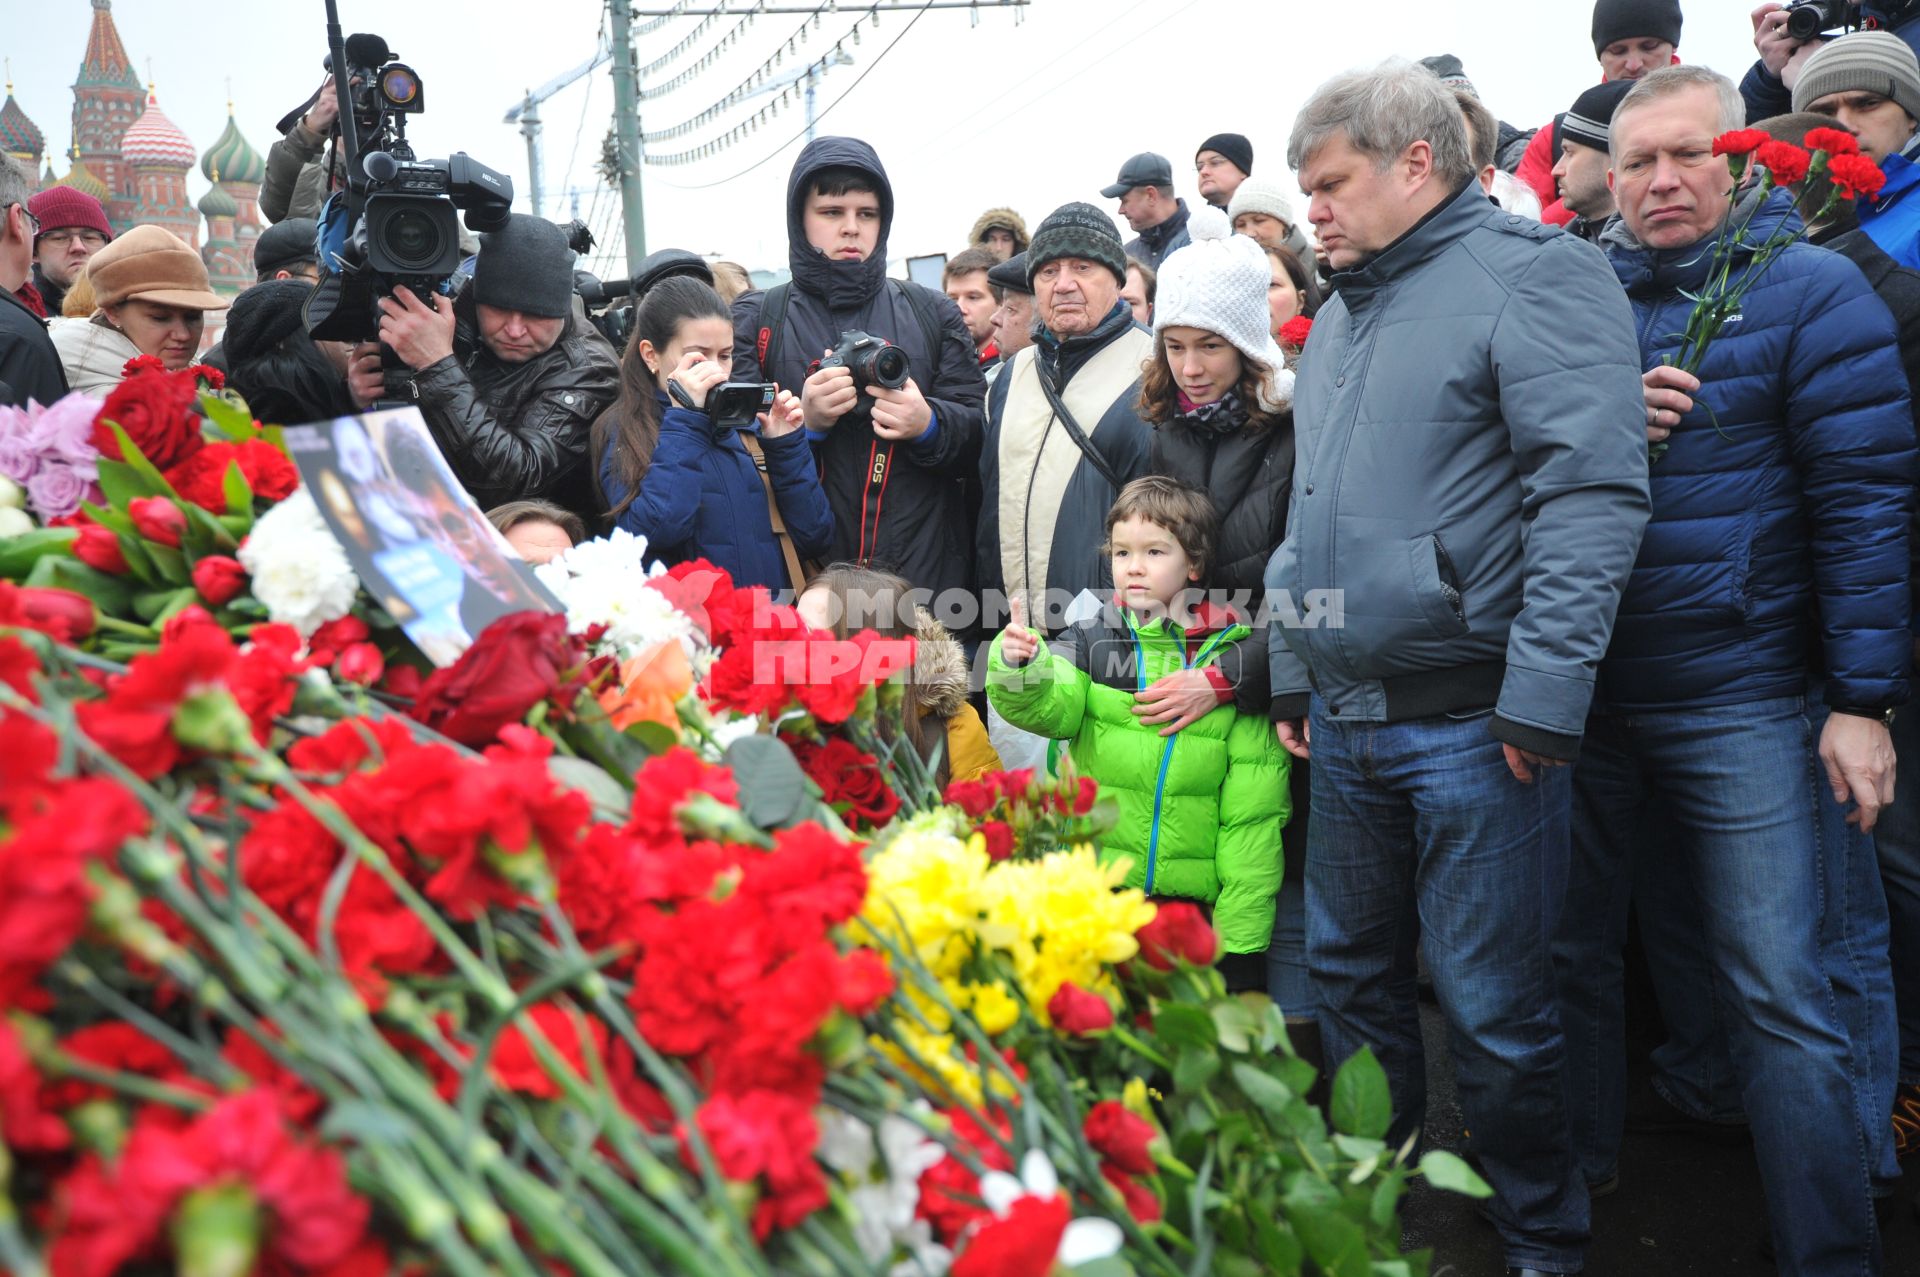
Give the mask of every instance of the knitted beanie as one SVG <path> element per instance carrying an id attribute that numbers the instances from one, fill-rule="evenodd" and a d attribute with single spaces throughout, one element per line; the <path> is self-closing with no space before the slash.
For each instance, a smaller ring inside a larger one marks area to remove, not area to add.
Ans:
<path id="1" fill-rule="evenodd" d="M 1029 283 L 1046 263 L 1065 258 L 1080 258 L 1106 265 L 1124 286 L 1126 275 L 1126 261 L 1123 245 L 1112 218 L 1101 209 L 1085 202 L 1072 202 L 1055 209 L 1038 225 L 1026 254 Z"/>
<path id="2" fill-rule="evenodd" d="M 1635 81 L 1621 80 L 1604 82 L 1583 92 L 1559 122 L 1560 134 L 1563 140 L 1570 140 L 1595 149 L 1606 150 L 1609 146 L 1610 123 L 1621 100 L 1632 87 Z"/>
<path id="3" fill-rule="evenodd" d="M 1231 234 L 1225 215 L 1207 205 L 1192 211 L 1187 225 L 1192 242 L 1164 259 L 1158 274 L 1153 321 L 1156 336 L 1169 327 L 1191 327 L 1216 333 L 1234 345 L 1246 358 L 1275 373 L 1284 367 L 1285 360 L 1272 335 L 1268 293 L 1273 273 L 1266 252 L 1250 238 Z"/>
<path id="4" fill-rule="evenodd" d="M 1290 229 L 1298 225 L 1292 204 L 1285 194 L 1286 187 L 1281 183 L 1270 179 L 1249 179 L 1239 186 L 1230 200 L 1227 212 L 1229 225 L 1243 213 L 1259 213 L 1274 217 L 1287 225 Z"/>
<path id="5" fill-rule="evenodd" d="M 27 208 L 39 224 L 39 236 L 56 229 L 77 227 L 95 230 L 111 240 L 113 233 L 101 202 L 93 196 L 69 186 L 55 185 L 32 195 L 27 202 Z"/>
<path id="6" fill-rule="evenodd" d="M 1888 31 L 1862 31 L 1845 35 L 1822 46 L 1805 64 L 1791 94 L 1794 112 L 1808 111 L 1813 102 L 1836 93 L 1869 91 L 1890 98 L 1915 120 L 1920 122 L 1920 62 L 1904 40 Z"/>
<path id="7" fill-rule="evenodd" d="M 1204 140 L 1197 149 L 1196 154 L 1210 150 L 1216 152 L 1238 168 L 1245 175 L 1252 174 L 1253 152 L 1251 141 L 1243 135 L 1235 133 L 1218 133 Z"/>
<path id="8" fill-rule="evenodd" d="M 547 219 L 523 214 L 512 214 L 507 225 L 484 236 L 472 279 L 473 298 L 477 303 L 540 317 L 562 317 L 571 314 L 573 299 L 573 255 L 562 228 Z"/>
<path id="9" fill-rule="evenodd" d="M 1596 57 L 1611 44 L 1622 39 L 1657 38 L 1677 46 L 1681 38 L 1683 19 L 1679 0 L 1598 0 L 1593 10 L 1592 35 Z"/>
<path id="10" fill-rule="evenodd" d="M 1478 100 L 1479 96 L 1477 90 L 1465 73 L 1462 61 L 1456 55 L 1444 54 L 1420 58 L 1420 64 L 1430 71 L 1448 87 L 1463 90 Z"/>
<path id="11" fill-rule="evenodd" d="M 229 367 L 235 367 L 271 350 L 303 324 L 303 305 L 315 286 L 302 278 L 261 281 L 245 290 L 233 301 L 222 337 L 224 353 Z"/>

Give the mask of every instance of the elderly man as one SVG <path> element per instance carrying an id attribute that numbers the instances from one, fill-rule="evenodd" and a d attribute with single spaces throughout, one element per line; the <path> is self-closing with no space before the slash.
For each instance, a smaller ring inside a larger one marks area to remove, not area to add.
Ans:
<path id="1" fill-rule="evenodd" d="M 1716 135 L 1742 124 L 1744 108 L 1733 82 L 1699 66 L 1654 71 L 1623 98 L 1611 119 L 1612 183 L 1621 219 L 1602 238 L 1636 315 L 1649 437 L 1667 449 L 1652 469 L 1652 518 L 1620 607 L 1574 784 L 1574 863 L 1555 958 L 1570 1049 L 1575 1145 L 1588 1178 L 1610 1174 L 1620 1135 L 1622 1074 L 1615 897 L 1639 817 L 1656 798 L 1690 892 L 1690 924 L 1711 963 L 1762 1176 L 1780 1270 L 1798 1275 L 1879 1272 L 1880 1253 L 1869 1181 L 1884 1168 L 1891 1086 L 1875 1099 L 1874 1077 L 1891 1074 L 1887 1030 L 1871 1030 L 1868 1017 L 1891 1018 L 1884 898 L 1824 907 L 1872 882 L 1870 847 L 1860 845 L 1894 790 L 1891 709 L 1907 700 L 1911 651 L 1907 549 L 1915 455 L 1909 395 L 1891 316 L 1856 267 L 1835 253 L 1794 244 L 1744 294 L 1740 315 L 1712 344 L 1697 378 L 1667 366 L 1697 295 L 1717 268 L 1711 246 L 1729 215 L 1742 219 L 1741 260 L 1795 213 L 1787 191 L 1729 213 L 1733 180 L 1726 163 L 1701 162 Z M 1829 931 L 1849 938 L 1843 960 L 1822 946 Z M 1678 903 L 1647 898 L 1642 907 L 1672 910 Z"/>
<path id="2" fill-rule="evenodd" d="M 1310 201 L 1308 215 L 1335 271 L 1336 299 L 1320 311 L 1295 384 L 1296 461 L 1288 533 L 1268 568 L 1267 586 L 1302 602 L 1321 590 L 1343 600 L 1343 625 L 1273 629 L 1273 708 L 1283 745 L 1313 763 L 1306 874 L 1308 962 L 1320 996 L 1328 1065 L 1370 1044 L 1390 1078 L 1398 1141 L 1424 1125 L 1425 1073 L 1410 955 L 1415 910 L 1455 1059 L 1467 1126 L 1495 1195 L 1488 1207 L 1514 1274 L 1580 1272 L 1588 1240 L 1589 1198 L 1572 1154 L 1561 1072 L 1565 1054 L 1548 954 L 1568 865 L 1569 763 L 1579 749 L 1594 678 L 1647 513 L 1644 419 L 1631 315 L 1599 252 L 1558 230 L 1491 207 L 1478 182 L 1453 92 L 1421 66 L 1395 61 L 1323 84 L 1296 119 L 1288 159 Z"/>
<path id="3" fill-rule="evenodd" d="M 381 302 L 380 338 L 406 366 L 429 431 L 457 477 L 483 509 L 522 499 L 547 499 L 592 521 L 601 512 L 586 451 L 590 424 L 618 393 L 619 361 L 610 344 L 573 311 L 572 257 L 563 230 L 547 220 L 515 213 L 506 227 L 488 234 L 471 280 L 456 300 L 433 294 L 430 304 L 403 287 Z M 350 368 L 350 387 L 363 405 L 384 395 L 378 346 L 357 347 Z"/>
<path id="4" fill-rule="evenodd" d="M 82 191 L 66 186 L 54 186 L 36 193 L 28 202 L 28 210 L 40 224 L 35 238 L 32 283 L 42 299 L 48 317 L 60 317 L 66 293 L 87 261 L 113 238 L 110 224 L 100 201 Z"/>
<path id="5" fill-rule="evenodd" d="M 1026 255 L 1021 251 L 986 273 L 997 304 L 992 316 L 993 343 L 1000 352 L 1002 363 L 995 366 L 994 373 L 1017 353 L 1033 345 L 1034 299 L 1026 268 Z"/>
<path id="6" fill-rule="evenodd" d="M 52 344 L 44 321 L 14 294 L 27 281 L 33 263 L 34 219 L 27 206 L 32 187 L 31 178 L 11 159 L 0 154 L 0 405 L 24 405 L 31 400 L 46 406 L 65 395 L 68 387 L 60 358 Z"/>

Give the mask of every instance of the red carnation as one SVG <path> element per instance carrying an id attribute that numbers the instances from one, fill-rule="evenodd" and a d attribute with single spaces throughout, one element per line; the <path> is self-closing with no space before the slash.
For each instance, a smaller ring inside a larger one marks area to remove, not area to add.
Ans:
<path id="1" fill-rule="evenodd" d="M 758 1092 L 737 1099 L 716 1095 L 701 1106 L 696 1117 L 699 1128 L 723 1174 L 736 1183 L 763 1183 L 766 1188 L 754 1212 L 753 1226 L 756 1237 L 764 1239 L 777 1227 L 790 1230 L 829 1202 L 827 1186 L 813 1153 L 818 1141 L 818 1127 L 806 1104 L 786 1094 Z M 690 1168 L 698 1166 L 683 1138 L 683 1159 Z"/>
<path id="2" fill-rule="evenodd" d="M 192 566 L 191 577 L 196 590 L 213 607 L 223 606 L 241 593 L 246 587 L 248 576 L 246 569 L 236 560 L 226 555 L 210 555 L 200 559 Z"/>
<path id="3" fill-rule="evenodd" d="M 1070 982 L 1061 985 L 1048 1004 L 1047 1013 L 1055 1028 L 1063 1033 L 1077 1037 L 1103 1032 L 1113 1027 L 1114 1017 L 1110 1004 L 1103 998 Z"/>
<path id="4" fill-rule="evenodd" d="M 1062 1237 L 1073 1218 L 1066 1196 L 1057 1194 L 1050 1197 L 1024 1196 L 1015 1200 L 1005 1215 L 986 1224 L 971 1238 L 949 1269 L 950 1277 L 1044 1277 L 1052 1271 Z"/>
<path id="5" fill-rule="evenodd" d="M 1714 139 L 1712 149 L 1714 156 L 1746 156 L 1773 140 L 1766 131 L 1755 129 L 1740 129 L 1724 133 Z"/>
<path id="6" fill-rule="evenodd" d="M 159 496 L 133 498 L 129 504 L 129 512 L 136 531 L 145 538 L 161 545 L 173 548 L 179 547 L 188 527 L 186 516 L 172 499 Z"/>
<path id="7" fill-rule="evenodd" d="M 1863 155 L 1834 155 L 1829 161 L 1829 176 L 1845 197 L 1853 199 L 1873 198 L 1886 183 L 1886 174 L 1872 159 Z"/>
<path id="8" fill-rule="evenodd" d="M 1176 959 L 1198 966 L 1208 966 L 1214 962 L 1217 954 L 1217 937 L 1198 906 L 1184 900 L 1158 904 L 1155 919 L 1136 933 L 1142 959 L 1153 969 L 1165 971 L 1173 969 Z"/>
<path id="9" fill-rule="evenodd" d="M 274 503 L 285 499 L 299 486 L 298 470 L 282 451 L 260 438 L 241 443 L 214 443 L 200 449 L 179 465 L 168 470 L 165 476 L 182 498 L 214 513 L 226 513 L 225 479 L 230 465 L 237 464 L 254 498 Z"/>
<path id="10" fill-rule="evenodd" d="M 978 827 L 991 861 L 998 862 L 1010 859 L 1015 849 L 1015 838 L 1011 827 L 1005 821 L 986 821 Z"/>
<path id="11" fill-rule="evenodd" d="M 1154 1165 L 1150 1147 L 1157 1134 L 1152 1124 L 1113 1100 L 1104 1100 L 1097 1103 L 1090 1109 L 1083 1124 L 1083 1132 L 1090 1146 L 1120 1169 L 1131 1175 L 1153 1174 Z"/>
<path id="12" fill-rule="evenodd" d="M 1293 317 L 1281 325 L 1277 335 L 1278 340 L 1281 345 L 1297 349 L 1303 348 L 1309 336 L 1314 322 L 1308 317 L 1302 315 Z"/>
<path id="13" fill-rule="evenodd" d="M 1827 152 L 1830 159 L 1838 156 L 1859 154 L 1858 142 L 1853 134 L 1844 129 L 1827 127 L 1810 130 L 1803 141 L 1807 149 Z"/>
<path id="14" fill-rule="evenodd" d="M 1785 141 L 1770 140 L 1758 148 L 1754 159 L 1769 170 L 1776 186 L 1789 186 L 1802 181 L 1808 174 L 1812 159 L 1810 152 Z"/>
<path id="15" fill-rule="evenodd" d="M 528 1009 L 526 1016 L 567 1067 L 583 1082 L 593 1075 L 593 1066 L 588 1063 L 581 1035 L 582 1023 L 595 1058 L 603 1062 L 608 1051 L 608 1031 L 605 1022 L 546 1002 Z M 563 1083 L 551 1075 L 526 1032 L 518 1022 L 508 1025 L 499 1036 L 490 1064 L 491 1077 L 503 1088 L 544 1099 L 560 1099 L 564 1093 Z"/>
<path id="16" fill-rule="evenodd" d="M 122 550 L 117 533 L 96 523 L 86 523 L 79 527 L 77 536 L 70 549 L 74 556 L 89 567 L 114 575 L 123 575 L 129 571 L 129 565 Z"/>
<path id="17" fill-rule="evenodd" d="M 41 1080 L 16 1032 L 5 1018 L 0 1017 L 0 1137 L 10 1149 L 20 1153 L 57 1152 L 66 1149 L 71 1141 L 69 1129 L 60 1116 L 43 1106 L 40 1099 L 42 1087 Z"/>
<path id="18" fill-rule="evenodd" d="M 325 623 L 318 627 L 308 639 L 309 652 L 318 666 L 331 666 L 339 654 L 352 645 L 370 639 L 371 631 L 365 621 L 356 616 L 349 615 Z"/>
<path id="19" fill-rule="evenodd" d="M 533 707 L 561 690 L 565 673 L 585 658 L 568 637 L 566 617 L 557 614 L 520 612 L 493 621 L 454 665 L 435 671 L 425 683 L 410 712 L 413 717 L 461 744 L 477 748 L 490 744 L 504 727 L 521 722 Z"/>

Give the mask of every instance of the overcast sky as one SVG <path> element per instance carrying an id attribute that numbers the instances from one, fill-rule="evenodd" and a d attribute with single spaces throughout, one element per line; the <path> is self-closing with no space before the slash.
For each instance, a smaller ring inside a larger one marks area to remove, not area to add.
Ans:
<path id="1" fill-rule="evenodd" d="M 1097 196 L 1130 153 L 1155 149 L 1172 159 L 1180 192 L 1192 202 L 1191 158 L 1200 139 L 1219 130 L 1249 135 L 1260 176 L 1282 174 L 1289 123 L 1307 94 L 1330 73 L 1397 55 L 1457 54 L 1495 115 L 1525 129 L 1546 121 L 1598 78 L 1585 2 L 1556 0 L 1510 5 L 1460 0 L 1035 0 L 1021 12 L 981 5 L 977 26 L 965 10 L 929 10 L 907 31 L 917 5 L 892 13 L 883 5 L 878 30 L 863 25 L 852 66 L 833 69 L 820 88 L 821 132 L 858 135 L 876 146 L 897 192 L 891 256 L 956 251 L 979 211 L 1011 204 L 1033 225 L 1060 202 Z M 605 10 L 599 0 L 339 0 L 345 31 L 376 30 L 423 78 L 428 110 L 411 134 L 422 157 L 461 149 L 512 176 L 524 210 L 528 160 L 522 135 L 501 118 L 524 94 L 590 57 Z M 115 0 L 113 14 L 135 68 L 153 75 L 162 107 L 203 152 L 224 126 L 229 86 L 242 132 L 264 154 L 276 120 L 317 85 L 326 42 L 322 0 L 259 0 L 190 6 L 200 20 L 184 20 L 181 0 Z M 754 268 L 785 265 L 784 186 L 805 120 L 794 105 L 738 145 L 693 166 L 644 169 L 647 244 L 729 255 Z M 71 141 L 72 90 L 93 14 L 88 0 L 5 0 L 11 79 L 21 105 L 62 152 Z M 580 188 L 579 208 L 618 252 L 617 201 L 596 192 L 593 164 L 612 115 L 611 86 L 605 68 L 544 103 L 546 215 L 571 216 L 567 186 Z M 643 104 L 644 128 L 661 129 L 697 116 L 742 81 L 807 20 L 769 14 L 754 19 L 734 45 L 686 86 Z M 1682 56 L 1739 78 L 1753 59 L 1748 0 L 1691 0 Z M 831 5 L 782 72 L 826 53 L 864 9 L 849 0 Z M 667 54 L 697 23 L 681 17 L 637 41 L 641 65 Z M 666 153 L 704 141 L 751 114 L 735 106 L 717 123 L 652 148 Z M 740 21 L 714 22 L 692 47 L 697 56 Z M 655 73 L 660 83 L 689 65 L 691 56 Z M 673 0 L 639 0 L 642 8 L 668 8 Z M 196 169 L 190 183 L 196 199 L 206 185 Z"/>

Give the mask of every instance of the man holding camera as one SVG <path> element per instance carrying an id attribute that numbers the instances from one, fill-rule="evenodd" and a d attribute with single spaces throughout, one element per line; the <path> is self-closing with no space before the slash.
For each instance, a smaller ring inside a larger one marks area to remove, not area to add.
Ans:
<path id="1" fill-rule="evenodd" d="M 1769 0 L 1751 11 L 1755 46 L 1759 57 L 1739 87 L 1751 123 L 1792 111 L 1793 85 L 1803 65 L 1827 38 L 1851 29 L 1871 29 L 1893 33 L 1920 55 L 1920 0 L 1874 0 L 1865 4 L 1854 0 L 1796 0 L 1791 5 Z"/>
<path id="2" fill-rule="evenodd" d="M 430 432 L 457 477 L 482 509 L 514 500 L 547 499 L 594 522 L 599 514 L 586 454 L 590 423 L 618 394 L 618 358 L 609 344 L 574 310 L 572 254 L 562 229 L 545 219 L 515 213 L 506 226 L 485 236 L 472 279 L 455 300 L 436 294 L 424 299 L 402 286 L 380 301 L 379 338 L 410 371 L 412 387 Z M 349 386 L 362 406 L 386 396 L 379 347 L 367 343 L 356 349 L 349 371 Z"/>
<path id="3" fill-rule="evenodd" d="M 893 191 L 873 148 L 853 138 L 824 137 L 807 144 L 795 162 L 787 188 L 792 282 L 741 296 L 732 308 L 736 333 L 732 378 L 800 388 L 802 409 L 836 527 L 831 557 L 884 567 L 929 591 L 967 590 L 971 584 L 970 512 L 962 483 L 978 454 L 985 386 L 967 326 L 952 300 L 915 284 L 888 279 L 886 249 L 893 212 Z"/>

